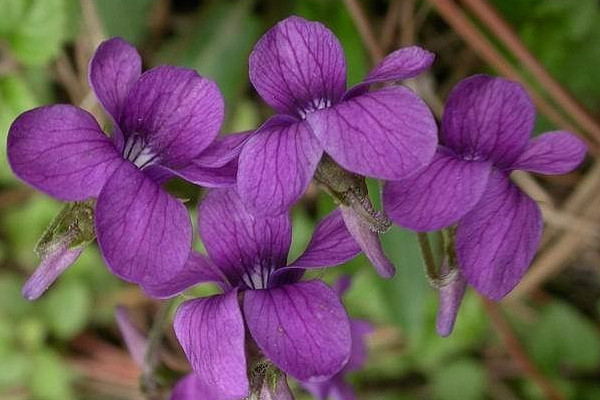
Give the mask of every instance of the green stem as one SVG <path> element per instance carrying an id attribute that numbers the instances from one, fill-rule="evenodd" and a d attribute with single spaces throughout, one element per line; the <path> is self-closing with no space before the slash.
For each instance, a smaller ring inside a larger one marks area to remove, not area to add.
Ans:
<path id="1" fill-rule="evenodd" d="M 437 282 L 438 282 L 440 278 L 436 265 L 435 260 L 429 240 L 428 234 L 423 232 L 418 232 L 417 234 L 420 247 L 426 271 L 427 276 L 430 282 L 433 286 L 437 286 Z"/>
<path id="2" fill-rule="evenodd" d="M 142 379 L 142 388 L 144 392 L 149 400 L 158 400 L 162 398 L 159 389 L 159 383 L 156 378 L 156 370 L 159 364 L 160 359 L 159 354 L 160 347 L 164 333 L 164 328 L 170 321 L 170 312 L 175 299 L 171 299 L 161 303 L 160 307 L 156 314 L 151 328 L 148 335 L 148 342 L 145 355 L 145 366 Z"/>

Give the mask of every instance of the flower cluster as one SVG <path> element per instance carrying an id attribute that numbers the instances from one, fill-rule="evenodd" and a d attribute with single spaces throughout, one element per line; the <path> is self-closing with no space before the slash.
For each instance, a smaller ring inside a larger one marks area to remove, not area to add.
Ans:
<path id="1" fill-rule="evenodd" d="M 89 65 L 89 83 L 112 122 L 112 136 L 107 136 L 90 113 L 70 105 L 45 106 L 23 113 L 10 127 L 7 156 L 15 174 L 28 184 L 60 200 L 73 203 L 56 225 L 41 254 L 42 263 L 22 291 L 27 298 L 36 299 L 78 256 L 95 235 L 107 267 L 120 278 L 139 285 L 151 298 L 170 298 L 201 282 L 213 282 L 222 294 L 188 300 L 179 307 L 174 320 L 175 333 L 193 369 L 173 390 L 172 399 L 241 399 L 264 389 L 270 398 L 291 399 L 285 380 L 256 389 L 248 373 L 265 361 L 296 380 L 318 398 L 354 398 L 343 374 L 361 367 L 365 360 L 364 335 L 372 329 L 367 322 L 350 320 L 340 299 L 348 283 L 342 280 L 334 290 L 318 279 L 303 280 L 305 270 L 340 265 L 363 252 L 383 277 L 392 277 L 395 268 L 383 252 L 378 236 L 391 225 L 385 213 L 398 225 L 420 232 L 445 230 L 447 240 L 443 265 L 437 271 L 446 278 L 440 286 L 439 334 L 449 335 L 467 284 L 489 299 L 500 300 L 515 287 L 530 265 L 541 237 L 542 221 L 538 204 L 510 181 L 509 174 L 517 169 L 556 175 L 574 170 L 585 157 L 586 146 L 569 132 L 551 132 L 529 141 L 536 113 L 527 95 L 517 83 L 489 76 L 474 76 L 459 83 L 447 100 L 440 133 L 430 109 L 413 91 L 395 82 L 420 75 L 433 64 L 434 55 L 418 47 L 402 48 L 390 54 L 356 86 L 346 89 L 346 67 L 342 47 L 334 34 L 321 24 L 293 16 L 275 25 L 259 40 L 249 58 L 250 80 L 261 98 L 277 113 L 254 131 L 218 136 L 224 116 L 224 102 L 216 84 L 189 69 L 162 65 L 141 73 L 141 58 L 133 47 L 118 37 L 101 43 Z M 294 261 L 287 261 L 291 240 L 290 208 L 301 198 L 313 178 L 340 206 L 319 222 L 304 253 Z M 192 248 L 193 231 L 187 207 L 162 186 L 173 177 L 212 189 L 198 203 L 198 233 L 207 253 L 202 255 Z M 118 320 L 133 355 L 141 365 L 146 340 L 120 313 Z M 368 196 L 365 177 L 386 181 L 383 193 L 384 213 L 375 209 Z M 89 224 L 71 210 L 85 209 Z"/>

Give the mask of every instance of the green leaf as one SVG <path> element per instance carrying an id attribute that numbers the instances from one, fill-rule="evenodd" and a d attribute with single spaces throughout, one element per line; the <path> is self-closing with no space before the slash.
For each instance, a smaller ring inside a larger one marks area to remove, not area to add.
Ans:
<path id="1" fill-rule="evenodd" d="M 61 339 L 69 339 L 82 331 L 85 327 L 91 313 L 92 303 L 90 295 L 87 288 L 79 281 L 72 279 L 64 279 L 57 282 L 52 289 L 47 293 L 45 298 L 40 302 L 42 315 L 51 332 Z"/>
<path id="2" fill-rule="evenodd" d="M 0 314 L 13 322 L 18 320 L 32 311 L 33 305 L 21 296 L 21 287 L 23 283 L 22 278 L 10 273 L 4 273 L 0 275 L 0 303 L 2 306 L 0 309 Z"/>
<path id="3" fill-rule="evenodd" d="M 71 371 L 66 367 L 66 363 L 54 352 L 50 350 L 46 350 L 36 354 L 33 360 L 33 367 L 31 371 L 32 375 L 29 384 L 29 388 L 34 398 L 41 400 L 70 400 L 75 398 L 71 387 L 72 377 Z"/>
<path id="4" fill-rule="evenodd" d="M 12 349 L 5 352 L 0 350 L 0 358 L 2 361 L 0 364 L 0 393 L 7 389 L 14 388 L 25 385 L 27 377 L 31 368 L 31 362 L 28 356 L 19 350 Z"/>
<path id="5" fill-rule="evenodd" d="M 31 1 L 29 0 L 0 0 L 0 10 L 2 10 L 2 18 L 0 18 L 0 35 L 4 36 L 10 34 L 19 24 L 25 13 L 28 6 Z"/>
<path id="6" fill-rule="evenodd" d="M 15 30 L 9 36 L 10 48 L 17 59 L 28 65 L 43 65 L 58 55 L 62 46 L 71 33 L 72 28 L 77 25 L 76 21 L 69 21 L 69 17 L 72 13 L 68 2 L 75 0 L 30 0 L 26 11 Z"/>
<path id="7" fill-rule="evenodd" d="M 487 380 L 484 366 L 472 360 L 464 359 L 449 364 L 443 365 L 432 378 L 432 388 L 435 400 L 475 400 L 485 398 L 485 394 L 487 389 Z"/>
<path id="8" fill-rule="evenodd" d="M 204 10 L 188 28 L 182 28 L 177 37 L 165 46 L 158 57 L 159 63 L 174 63 L 195 69 L 202 75 L 217 82 L 230 110 L 235 100 L 248 86 L 248 56 L 261 31 L 260 23 L 252 12 L 253 1 L 244 0 L 236 2 L 213 2 L 211 7 Z"/>
<path id="9" fill-rule="evenodd" d="M 536 364 L 551 374 L 556 374 L 561 368 L 568 367 L 584 371 L 590 371 L 595 370 L 600 362 L 600 335 L 594 324 L 585 318 L 575 309 L 565 303 L 556 301 L 546 307 L 535 325 L 536 334 L 527 337 L 528 348 Z"/>
<path id="10" fill-rule="evenodd" d="M 149 17 L 153 4 L 157 1 L 153 0 L 94 0 L 95 5 L 102 21 L 108 37 L 119 36 L 135 44 L 139 44 L 143 39 L 148 26 Z"/>

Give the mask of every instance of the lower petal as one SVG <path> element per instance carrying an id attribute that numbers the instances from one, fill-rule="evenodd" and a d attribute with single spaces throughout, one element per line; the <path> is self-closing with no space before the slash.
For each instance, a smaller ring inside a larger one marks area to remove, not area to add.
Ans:
<path id="1" fill-rule="evenodd" d="M 327 379 L 339 372 L 347 362 L 351 352 L 351 335 L 348 317 L 337 295 L 323 282 L 316 280 L 292 284 L 265 290 L 251 290 L 245 292 L 244 303 L 244 312 L 248 328 L 254 339 L 265 355 L 282 370 L 300 381 L 319 381 Z"/>
<path id="2" fill-rule="evenodd" d="M 493 300 L 500 300 L 505 296 L 517 285 L 532 261 L 541 238 L 543 224 L 540 209 L 534 201 L 513 184 L 503 173 L 496 171 L 489 178 L 488 186 L 479 203 L 459 223 L 456 241 L 457 255 L 461 271 L 468 283 L 483 295 Z"/>
<path id="3" fill-rule="evenodd" d="M 369 225 L 350 207 L 340 206 L 341 212 L 347 228 L 360 247 L 363 252 L 376 269 L 380 276 L 387 278 L 391 278 L 395 273 L 395 267 L 384 254 L 379 238 L 379 235 L 371 229 Z"/>
<path id="4" fill-rule="evenodd" d="M 116 275 L 125 280 L 146 286 L 170 281 L 182 271 L 191 249 L 192 235 L 192 228 L 186 207 L 179 201 L 173 198 L 151 179 L 131 164 L 125 162 L 109 179 L 99 196 L 96 208 L 96 228 L 98 244 L 108 267 Z"/>
<path id="5" fill-rule="evenodd" d="M 123 161 L 110 139 L 105 135 L 92 115 L 81 109 L 68 105 L 55 105 L 37 108 L 22 114 L 13 123 L 9 131 L 7 143 L 7 152 L 8 160 L 15 174 L 30 185 L 56 198 L 66 201 L 78 201 L 97 196 L 105 183 L 112 173 Z"/>
<path id="6" fill-rule="evenodd" d="M 421 232 L 437 230 L 452 225 L 473 208 L 480 198 L 486 186 L 490 168 L 489 164 L 481 162 L 470 162 L 461 160 L 440 147 L 431 164 L 424 170 L 406 179 L 387 182 L 383 192 L 383 201 L 385 210 L 395 223 L 406 228 Z"/>
<path id="7" fill-rule="evenodd" d="M 276 117 L 270 120 L 247 141 L 240 154 L 237 187 L 243 202 L 256 215 L 273 215 L 285 212 L 299 199 L 305 191 L 313 175 L 322 154 L 322 148 L 305 123 Z"/>
<path id="8" fill-rule="evenodd" d="M 395 180 L 403 178 L 426 166 L 433 157 L 438 143 L 436 123 L 430 110 L 416 94 L 404 87 L 389 87 L 348 99 L 332 107 L 308 114 L 306 120 L 326 152 L 341 166 L 353 172 L 374 178 Z"/>
<path id="9" fill-rule="evenodd" d="M 187 301 L 180 306 L 175 316 L 174 325 L 175 333 L 195 373 L 194 378 L 197 382 L 186 382 L 192 386 L 186 387 L 198 396 L 201 392 L 203 396 L 176 398 L 180 399 L 213 398 L 221 400 L 237 400 L 248 395 L 249 385 L 246 373 L 245 344 L 245 336 L 244 325 L 238 302 L 238 294 L 235 289 L 225 294 Z M 205 393 L 206 389 L 210 389 L 212 393 Z"/>

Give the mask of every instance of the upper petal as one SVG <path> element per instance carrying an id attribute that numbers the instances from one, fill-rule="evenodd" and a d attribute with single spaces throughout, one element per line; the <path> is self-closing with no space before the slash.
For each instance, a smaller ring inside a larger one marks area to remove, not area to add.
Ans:
<path id="1" fill-rule="evenodd" d="M 318 141 L 304 122 L 299 122 L 286 118 L 276 118 L 270 120 L 258 130 L 252 136 L 245 144 L 240 154 L 237 179 L 237 187 L 243 202 L 252 212 L 258 215 L 274 215 L 286 212 L 302 195 L 308 186 L 320 159 L 323 151 Z"/>
<path id="2" fill-rule="evenodd" d="M 293 115 L 301 115 L 308 110 L 314 109 L 337 102 L 344 94 L 346 82 L 346 68 L 343 50 L 338 40 L 332 32 L 320 23 L 307 21 L 299 17 L 293 16 L 280 22 L 268 31 L 255 46 L 249 60 L 250 80 L 263 99 L 277 111 Z"/>
<path id="3" fill-rule="evenodd" d="M 340 209 L 334 211 L 327 216 L 318 224 L 306 249 L 303 254 L 290 265 L 290 267 L 311 268 L 317 268 L 329 266 L 338 265 L 350 260 L 360 253 L 360 248 L 357 243 L 348 230 L 342 217 Z"/>
<path id="4" fill-rule="evenodd" d="M 375 66 L 364 80 L 349 90 L 344 97 L 347 98 L 364 93 L 371 84 L 408 79 L 419 75 L 430 68 L 435 58 L 434 54 L 418 46 L 409 46 L 397 50 L 391 53 L 387 56 L 376 66 Z"/>
<path id="5" fill-rule="evenodd" d="M 235 286 L 240 283 L 241 275 L 245 272 L 261 267 L 273 269 L 285 265 L 291 241 L 291 228 L 290 219 L 287 213 L 272 217 L 258 217 L 248 213 L 242 204 L 238 195 L 234 189 L 213 189 L 208 193 L 200 204 L 198 210 L 198 227 L 201 238 L 210 257 L 227 277 L 231 284 Z"/>
<path id="6" fill-rule="evenodd" d="M 543 223 L 540 210 L 535 202 L 518 188 L 501 172 L 496 172 L 490 176 L 487 188 L 477 205 L 459 223 L 456 241 L 457 255 L 461 271 L 468 283 L 485 296 L 494 300 L 500 300 L 516 286 L 528 268 L 534 256 L 541 237 Z"/>
<path id="7" fill-rule="evenodd" d="M 383 179 L 399 179 L 413 173 L 427 165 L 433 157 L 437 144 L 437 127 L 431 111 L 419 97 L 407 88 L 398 86 L 385 88 L 346 100 L 330 108 L 311 113 L 307 117 L 307 121 L 327 153 L 341 166 L 351 171 L 363 175 Z"/>
<path id="8" fill-rule="evenodd" d="M 384 187 L 383 196 L 384 208 L 392 220 L 399 225 L 417 231 L 434 231 L 452 225 L 472 209 L 479 200 L 486 186 L 491 166 L 487 162 L 463 161 L 441 147 L 437 152 L 432 162 L 426 169 L 406 179 L 387 182 Z"/>
<path id="9" fill-rule="evenodd" d="M 167 298 L 178 295 L 191 287 L 201 283 L 210 282 L 218 284 L 223 288 L 228 287 L 227 279 L 208 257 L 192 250 L 181 272 L 166 281 L 154 281 L 143 285 L 144 291 L 150 296 L 154 298 Z"/>
<path id="10" fill-rule="evenodd" d="M 351 333 L 348 317 L 337 295 L 323 282 L 315 280 L 287 285 L 266 290 L 251 290 L 244 293 L 244 312 L 248 328 L 254 339 L 265 355 L 282 370 L 300 381 L 317 381 L 327 379 L 340 371 L 349 358 L 351 350 Z"/>
<path id="11" fill-rule="evenodd" d="M 201 393 L 206 396 L 188 398 L 203 398 L 225 400 L 237 400 L 248 395 L 249 387 L 246 371 L 245 346 L 245 336 L 244 325 L 238 302 L 237 291 L 233 290 L 224 294 L 187 301 L 181 305 L 177 311 L 174 322 L 175 333 L 195 373 L 194 377 L 199 381 L 195 389 L 201 392 L 210 389 L 210 393 Z"/>
<path id="12" fill-rule="evenodd" d="M 167 193 L 161 187 L 130 163 L 124 163 L 110 178 L 100 194 L 97 201 L 95 223 L 98 243 L 105 261 L 111 271 L 124 280 L 137 283 L 143 286 L 163 283 L 169 281 L 182 272 L 191 249 L 192 237 L 192 228 L 186 207 Z"/>
<path id="13" fill-rule="evenodd" d="M 162 164 L 173 167 L 188 163 L 211 144 L 217 135 L 224 118 L 224 99 L 215 83 L 197 74 L 194 70 L 170 66 L 160 66 L 145 72 L 131 89 L 127 97 L 120 121 L 120 126 L 125 136 L 138 135 L 144 139 L 146 145 L 159 157 Z"/>
<path id="14" fill-rule="evenodd" d="M 374 232 L 361 216 L 356 213 L 352 208 L 344 206 L 340 206 L 341 213 L 347 228 L 365 255 L 376 269 L 379 275 L 385 278 L 391 278 L 395 273 L 395 267 L 384 254 L 379 238 L 378 233 Z"/>
<path id="15" fill-rule="evenodd" d="M 507 167 L 514 163 L 525 149 L 535 121 L 535 110 L 530 98 L 522 87 L 517 83 L 501 78 L 482 75 L 477 75 L 463 80 L 453 89 L 446 102 L 442 123 L 442 135 L 444 144 L 466 159 L 482 159 L 491 160 L 500 167 Z"/>
<path id="16" fill-rule="evenodd" d="M 52 196 L 64 201 L 78 201 L 97 196 L 108 178 L 119 164 L 124 162 L 113 145 L 103 132 L 91 114 L 74 106 L 66 105 L 54 105 L 37 108 L 23 113 L 14 121 L 9 130 L 7 142 L 7 154 L 8 160 L 15 174 L 30 185 Z"/>
<path id="17" fill-rule="evenodd" d="M 135 48 L 126 41 L 120 38 L 116 37 L 101 43 L 94 54 L 90 62 L 89 69 L 88 80 L 98 99 L 108 114 L 111 115 L 114 121 L 118 121 L 128 92 L 141 75 L 142 64 L 140 55 Z"/>
<path id="18" fill-rule="evenodd" d="M 520 169 L 543 174 L 562 174 L 567 173 L 575 169 L 582 162 L 585 157 L 587 147 L 585 142 L 572 133 L 564 131 L 547 132 L 528 142 L 527 146 L 519 158 L 511 167 L 511 169 Z"/>

